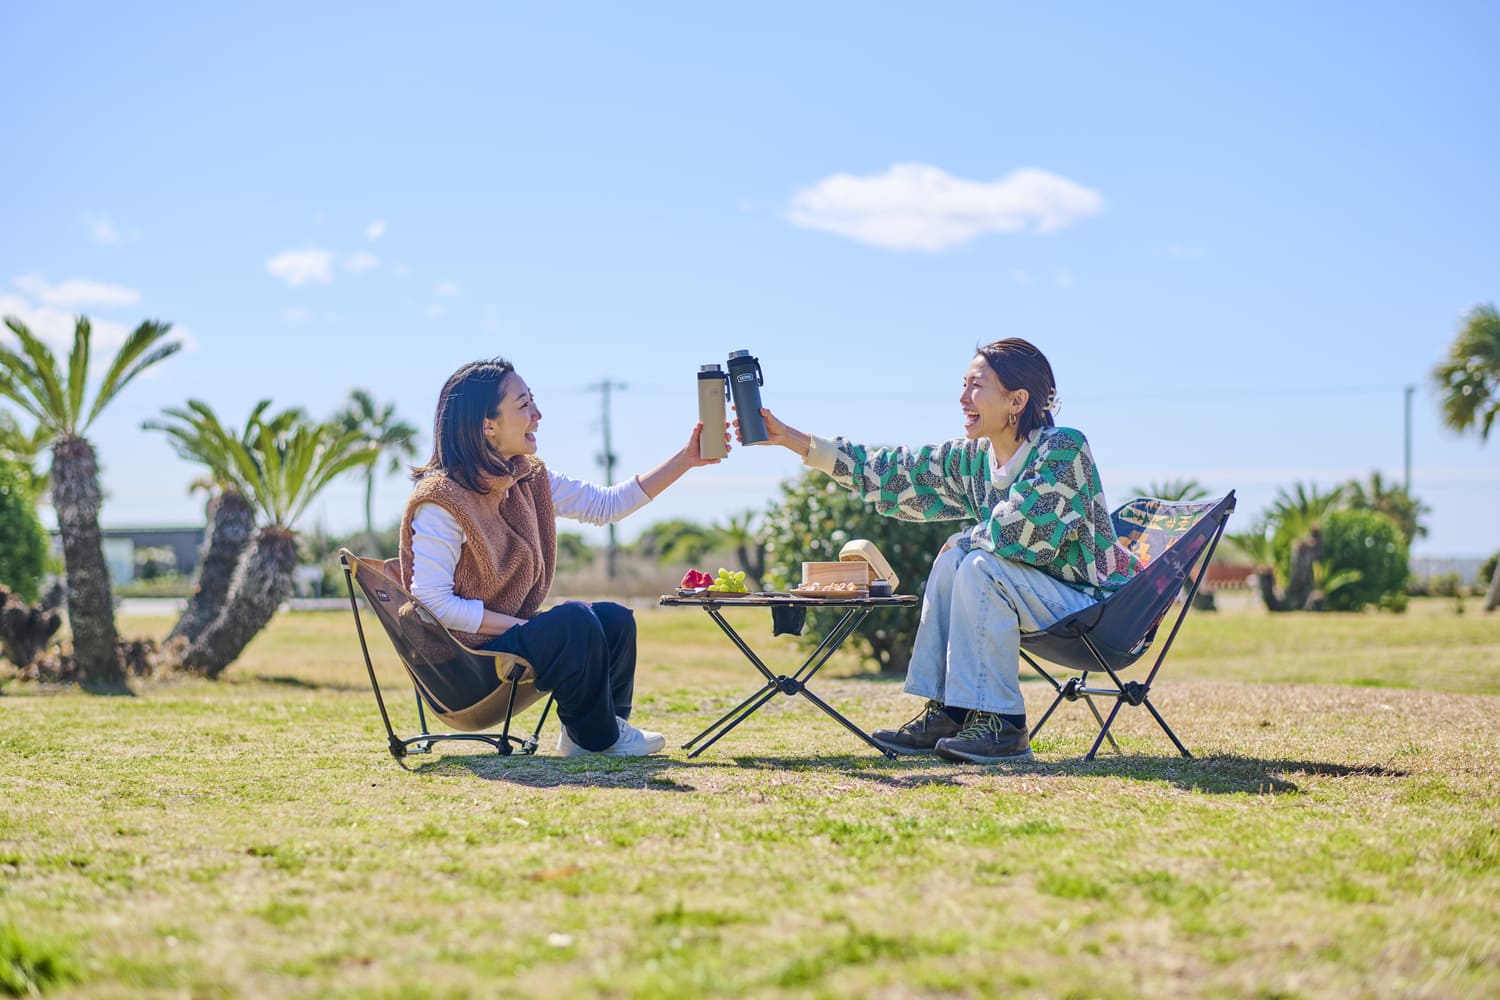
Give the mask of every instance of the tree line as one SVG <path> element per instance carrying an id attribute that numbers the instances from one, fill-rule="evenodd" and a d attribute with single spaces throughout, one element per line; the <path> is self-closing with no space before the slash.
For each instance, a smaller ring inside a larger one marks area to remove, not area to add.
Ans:
<path id="1" fill-rule="evenodd" d="M 416 430 L 363 390 L 354 390 L 338 414 L 319 420 L 297 406 L 275 409 L 269 398 L 257 404 L 241 426 L 227 426 L 206 401 L 189 399 L 144 426 L 165 435 L 178 455 L 203 470 L 192 486 L 207 493 L 204 555 L 190 600 L 163 646 L 120 640 L 101 539 L 98 458 L 86 434 L 135 378 L 179 352 L 170 324 L 148 319 L 129 335 L 90 394 L 92 328 L 87 317 L 76 318 L 71 351 L 62 360 L 17 317 L 4 318 L 15 344 L 0 343 L 0 395 L 21 413 L 0 410 L 0 651 L 16 662 L 56 632 L 65 606 L 72 647 L 58 653 L 57 673 L 94 686 L 117 687 L 144 661 L 215 678 L 232 663 L 291 593 L 298 552 L 298 520 L 329 483 L 347 473 L 363 476 L 366 535 L 373 541 L 373 489 L 378 468 L 395 471 L 415 457 Z M 1425 505 L 1377 475 L 1327 491 L 1302 483 L 1283 489 L 1266 513 L 1230 540 L 1260 568 L 1261 596 L 1272 610 L 1353 609 L 1374 603 L 1392 606 L 1405 580 L 1409 544 L 1424 532 Z M 804 559 L 835 559 L 841 538 L 875 539 L 902 577 L 919 589 L 931 559 L 954 525 L 895 525 L 829 482 L 806 475 L 783 486 L 783 494 L 762 519 L 750 511 L 708 529 L 683 520 L 654 525 L 635 544 L 644 555 L 690 563 L 708 552 L 731 547 L 757 586 L 787 587 Z M 1486 443 L 1500 411 L 1500 312 L 1484 304 L 1465 314 L 1451 346 L 1430 374 L 1445 425 Z M 914 617 L 862 636 L 865 653 L 889 671 L 903 667 L 916 629 Z M 55 508 L 63 553 L 62 591 L 40 596 L 46 545 L 34 510 L 42 498 Z M 1192 480 L 1149 486 L 1142 494 L 1189 500 L 1203 490 Z M 1490 580 L 1485 610 L 1500 604 L 1499 563 Z"/>

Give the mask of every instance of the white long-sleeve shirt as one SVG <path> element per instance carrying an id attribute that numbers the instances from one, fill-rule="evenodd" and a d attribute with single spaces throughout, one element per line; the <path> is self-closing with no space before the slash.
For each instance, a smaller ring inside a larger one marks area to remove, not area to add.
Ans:
<path id="1" fill-rule="evenodd" d="M 476 633 L 480 630 L 485 609 L 482 600 L 459 598 L 453 591 L 455 571 L 466 535 L 452 514 L 438 504 L 424 502 L 413 513 L 413 569 L 411 593 L 432 611 L 445 627 L 457 631 Z M 636 478 L 608 487 L 573 479 L 548 469 L 550 490 L 556 515 L 594 525 L 604 525 L 618 521 L 649 503 L 651 499 Z"/>

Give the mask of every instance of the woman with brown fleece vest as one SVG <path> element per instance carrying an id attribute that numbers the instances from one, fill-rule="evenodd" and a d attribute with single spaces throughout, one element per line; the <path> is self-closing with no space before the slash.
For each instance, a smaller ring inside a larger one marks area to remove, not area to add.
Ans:
<path id="1" fill-rule="evenodd" d="M 557 747 L 565 756 L 590 752 L 639 757 L 664 748 L 664 736 L 629 725 L 637 653 L 633 613 L 618 604 L 567 602 L 541 612 L 555 572 L 557 515 L 599 525 L 616 521 L 645 505 L 690 469 L 719 461 L 699 458 L 701 425 L 695 427 L 686 446 L 649 472 L 611 488 L 577 481 L 550 470 L 536 457 L 536 432 L 541 416 L 533 392 L 508 361 L 493 359 L 464 365 L 444 385 L 437 404 L 432 458 L 412 476 L 417 481 L 401 523 L 400 560 L 404 584 L 464 645 L 519 654 L 534 666 L 539 690 L 554 692 L 563 729 Z"/>

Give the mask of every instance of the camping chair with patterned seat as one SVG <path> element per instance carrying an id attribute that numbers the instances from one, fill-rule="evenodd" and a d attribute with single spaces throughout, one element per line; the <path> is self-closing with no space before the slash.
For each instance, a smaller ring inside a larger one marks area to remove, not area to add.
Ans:
<path id="1" fill-rule="evenodd" d="M 528 660 L 514 654 L 472 649 L 461 644 L 402 584 L 397 560 L 382 561 L 359 557 L 343 548 L 338 556 L 346 576 L 358 636 L 372 687 L 387 731 L 390 751 L 398 760 L 411 753 L 429 752 L 436 741 L 463 740 L 488 743 L 501 755 L 536 753 L 540 733 L 553 703 L 550 694 L 534 731 L 524 738 L 510 733 L 513 717 L 539 700 L 543 692 L 537 689 L 535 672 Z M 355 594 L 360 594 L 383 627 L 414 685 L 421 734 L 406 739 L 395 735 L 370 656 Z M 431 733 L 428 728 L 426 713 L 428 706 L 442 723 L 459 733 Z M 501 725 L 501 732 L 483 732 Z"/>
<path id="2" fill-rule="evenodd" d="M 1174 502 L 1142 497 L 1128 502 L 1111 515 L 1118 537 L 1141 561 L 1142 569 L 1130 581 L 1102 601 L 1062 619 L 1044 631 L 1022 635 L 1020 657 L 1052 686 L 1057 696 L 1029 735 L 1034 739 L 1062 701 L 1085 699 L 1101 729 L 1084 760 L 1092 760 L 1106 737 L 1116 750 L 1120 749 L 1109 731 L 1123 705 L 1145 706 L 1184 757 L 1192 757 L 1149 699 L 1151 687 L 1189 610 L 1235 504 L 1234 491 L 1217 500 Z M 1163 623 L 1179 595 L 1183 602 L 1145 680 L 1123 682 L 1118 675 L 1152 648 Z M 1032 654 L 1068 669 L 1082 672 L 1061 683 L 1040 666 Z M 1115 699 L 1107 718 L 1101 717 L 1093 696 Z M 1114 688 L 1089 685 L 1089 673 L 1105 674 Z"/>

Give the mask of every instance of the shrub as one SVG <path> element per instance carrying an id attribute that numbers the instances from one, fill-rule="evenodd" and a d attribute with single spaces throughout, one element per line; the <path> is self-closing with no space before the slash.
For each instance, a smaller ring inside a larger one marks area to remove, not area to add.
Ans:
<path id="1" fill-rule="evenodd" d="M 1497 565 L 1500 561 L 1500 552 L 1496 552 L 1483 562 L 1478 573 L 1473 591 L 1474 596 L 1483 596 L 1487 594 L 1490 584 L 1494 577 Z"/>
<path id="2" fill-rule="evenodd" d="M 1358 611 L 1368 605 L 1381 605 L 1396 609 L 1396 595 L 1404 596 L 1409 557 L 1407 541 L 1399 526 L 1386 515 L 1369 511 L 1345 510 L 1332 513 L 1324 521 L 1322 540 L 1322 558 L 1328 579 L 1344 578 L 1345 582 L 1326 593 L 1326 605 L 1331 611 Z"/>
<path id="3" fill-rule="evenodd" d="M 34 501 L 30 494 L 27 475 L 12 462 L 0 458 L 0 582 L 28 601 L 36 600 L 47 557 L 47 536 L 37 517 Z"/>
<path id="4" fill-rule="evenodd" d="M 922 595 L 933 559 L 946 539 L 970 521 L 908 522 L 885 517 L 820 472 L 807 471 L 800 479 L 783 483 L 781 499 L 769 510 L 760 533 L 766 548 L 766 587 L 782 591 L 800 582 L 802 561 L 834 561 L 846 540 L 864 537 L 877 545 L 899 577 L 901 593 Z M 850 647 L 864 658 L 876 660 L 882 672 L 903 672 L 909 660 L 919 619 L 918 608 L 896 608 L 877 611 L 850 641 Z M 811 645 L 822 641 L 838 620 L 838 611 L 809 611 L 802 639 Z"/>

